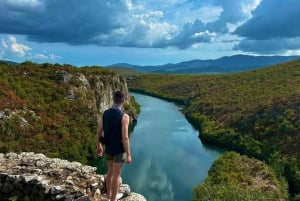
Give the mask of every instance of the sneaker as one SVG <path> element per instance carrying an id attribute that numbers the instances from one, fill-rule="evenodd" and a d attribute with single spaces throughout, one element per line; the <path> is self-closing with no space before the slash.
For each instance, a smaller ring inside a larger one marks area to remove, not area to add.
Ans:
<path id="1" fill-rule="evenodd" d="M 118 193 L 116 196 L 117 201 L 118 200 L 122 198 L 123 198 L 124 194 L 123 196 L 123 193 Z"/>

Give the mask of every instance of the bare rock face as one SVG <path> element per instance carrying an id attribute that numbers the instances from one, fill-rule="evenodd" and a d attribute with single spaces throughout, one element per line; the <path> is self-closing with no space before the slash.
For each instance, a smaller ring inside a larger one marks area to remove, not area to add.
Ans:
<path id="1" fill-rule="evenodd" d="M 0 200 L 29 200 L 50 201 L 54 200 L 69 201 L 75 200 L 78 201 L 97 201 L 106 200 L 104 195 L 105 189 L 105 176 L 96 174 L 96 168 L 94 167 L 83 165 L 77 162 L 72 162 L 55 158 L 48 158 L 42 154 L 36 154 L 32 152 L 24 152 L 20 154 L 12 153 L 4 154 L 0 153 Z M 130 192 L 130 187 L 126 184 L 121 184 L 120 191 L 126 196 L 120 200 L 129 201 L 147 201 L 142 195 Z"/>
<path id="2" fill-rule="evenodd" d="M 81 73 L 77 74 L 71 74 L 63 70 L 59 70 L 55 72 L 60 75 L 58 81 L 66 84 L 70 84 L 70 86 L 68 98 L 71 100 L 75 100 L 77 96 L 75 95 L 79 93 L 87 98 L 87 94 L 92 91 L 96 96 L 92 98 L 96 101 L 97 109 L 101 112 L 110 107 L 113 103 L 112 94 L 113 96 L 114 91 L 119 90 L 123 91 L 128 97 L 129 95 L 127 84 L 125 78 L 121 77 L 118 75 L 94 75 L 96 74 L 85 75 Z"/>
<path id="3" fill-rule="evenodd" d="M 63 70 L 59 70 L 55 72 L 58 76 L 57 82 L 66 84 L 68 87 L 68 93 L 67 98 L 72 101 L 78 100 L 76 99 L 87 101 L 89 108 L 93 110 L 95 114 L 102 113 L 113 105 L 113 93 L 118 90 L 120 90 L 124 92 L 127 98 L 125 103 L 130 104 L 130 96 L 126 80 L 125 78 L 116 74 L 90 74 L 76 73 L 72 74 Z M 128 114 L 136 119 L 136 114 Z"/>

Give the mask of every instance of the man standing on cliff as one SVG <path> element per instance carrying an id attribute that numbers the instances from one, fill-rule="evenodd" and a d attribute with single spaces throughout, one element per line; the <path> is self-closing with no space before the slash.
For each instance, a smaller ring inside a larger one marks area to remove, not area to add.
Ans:
<path id="1" fill-rule="evenodd" d="M 102 144 L 105 145 L 105 151 L 107 158 L 108 170 L 106 178 L 107 197 L 112 201 L 116 201 L 123 195 L 118 193 L 119 192 L 121 169 L 124 162 L 131 163 L 131 158 L 129 138 L 128 133 L 129 119 L 129 115 L 128 115 L 122 111 L 122 106 L 125 101 L 125 97 L 124 93 L 120 91 L 116 91 L 113 98 L 114 102 L 113 107 L 105 111 L 101 120 L 99 126 L 97 133 L 97 140 L 100 140 L 97 144 L 97 155 L 101 157 L 103 153 L 103 149 Z M 101 135 L 104 130 L 104 136 Z"/>

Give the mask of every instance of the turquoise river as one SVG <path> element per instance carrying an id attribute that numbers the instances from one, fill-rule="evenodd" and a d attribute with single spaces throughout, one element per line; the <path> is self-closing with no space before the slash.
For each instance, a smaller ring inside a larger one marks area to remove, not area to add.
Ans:
<path id="1" fill-rule="evenodd" d="M 136 100 L 141 106 L 141 112 L 139 115 L 137 124 L 130 136 L 132 159 L 132 164 L 129 165 L 125 164 L 123 168 L 122 175 L 123 181 L 131 186 L 132 191 L 142 194 L 146 197 L 148 201 L 191 201 L 194 187 L 199 184 L 203 183 L 214 160 L 221 154 L 221 150 L 203 145 L 198 137 L 198 133 L 188 121 L 177 106 L 170 102 L 144 95 L 132 93 Z"/>

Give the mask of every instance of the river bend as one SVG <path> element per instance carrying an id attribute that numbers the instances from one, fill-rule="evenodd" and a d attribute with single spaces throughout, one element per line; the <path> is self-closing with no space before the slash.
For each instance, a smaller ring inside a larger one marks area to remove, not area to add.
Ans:
<path id="1" fill-rule="evenodd" d="M 186 119 L 175 104 L 156 98 L 135 93 L 131 93 L 135 98 L 137 102 L 141 105 L 141 112 L 136 126 L 130 137 L 132 157 L 133 161 L 131 165 L 127 165 L 123 168 L 122 175 L 124 182 L 130 184 L 133 191 L 144 195 L 148 201 L 188 201 L 192 200 L 192 191 L 195 186 L 204 181 L 211 166 L 214 160 L 220 155 L 221 151 L 216 149 L 205 147 L 198 138 L 198 133 Z"/>

